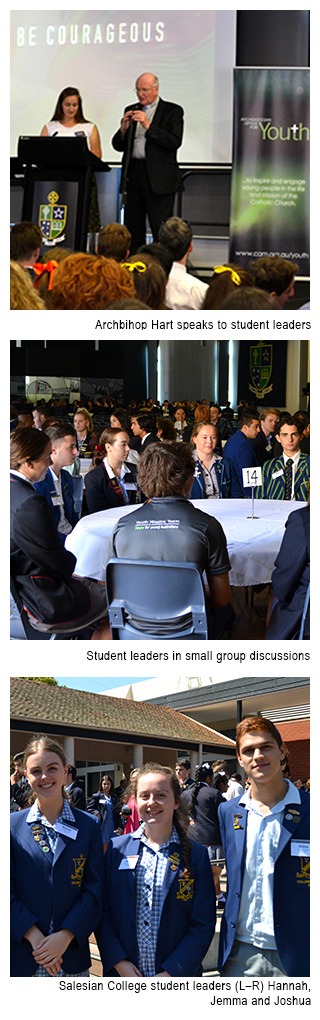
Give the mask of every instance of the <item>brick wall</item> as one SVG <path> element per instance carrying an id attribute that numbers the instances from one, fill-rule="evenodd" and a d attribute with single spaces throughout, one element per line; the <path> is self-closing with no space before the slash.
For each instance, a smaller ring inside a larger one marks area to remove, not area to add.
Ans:
<path id="1" fill-rule="evenodd" d="M 299 779 L 306 781 L 310 776 L 310 718 L 306 719 L 275 723 L 290 754 L 289 764 L 291 772 L 291 778 L 293 782 Z"/>

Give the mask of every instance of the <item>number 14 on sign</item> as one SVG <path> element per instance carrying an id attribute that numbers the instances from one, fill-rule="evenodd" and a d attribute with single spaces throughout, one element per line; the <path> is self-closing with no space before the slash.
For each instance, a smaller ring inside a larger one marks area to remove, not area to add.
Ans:
<path id="1" fill-rule="evenodd" d="M 248 519 L 252 519 L 255 518 L 254 511 L 254 487 L 261 485 L 262 480 L 262 476 L 261 467 L 242 468 L 243 487 L 251 487 L 252 491 L 252 511 L 251 515 L 248 515 Z"/>

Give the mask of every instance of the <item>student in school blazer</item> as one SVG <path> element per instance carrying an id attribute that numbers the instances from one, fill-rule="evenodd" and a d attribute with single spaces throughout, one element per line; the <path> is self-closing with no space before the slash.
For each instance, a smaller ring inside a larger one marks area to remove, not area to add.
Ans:
<path id="1" fill-rule="evenodd" d="M 294 977 L 308 976 L 310 972 L 309 945 L 310 917 L 309 912 L 310 872 L 309 868 L 310 858 L 292 854 L 292 850 L 297 850 L 292 841 L 310 841 L 310 794 L 300 790 L 300 807 L 294 804 L 292 812 L 287 804 L 274 864 L 274 884 L 273 899 L 274 929 L 277 951 L 287 975 Z M 226 860 L 228 881 L 227 900 L 221 924 L 218 967 L 221 971 L 232 950 L 235 937 L 240 904 L 241 889 L 246 855 L 246 834 L 248 813 L 246 807 L 241 805 L 242 796 L 220 805 L 218 811 L 219 823 Z"/>
<path id="2" fill-rule="evenodd" d="M 191 864 L 190 869 L 191 881 L 182 877 L 184 869 L 178 845 L 174 840 L 170 849 L 172 859 L 168 858 L 164 882 L 166 895 L 163 906 L 158 934 L 156 956 L 156 972 L 166 971 L 173 976 L 189 976 L 202 974 L 201 964 L 213 937 L 215 925 L 215 890 L 207 850 L 198 844 L 191 843 Z M 96 934 L 102 958 L 104 975 L 117 973 L 114 967 L 121 959 L 127 958 L 138 967 L 138 947 L 136 931 L 136 882 L 135 869 L 129 864 L 139 853 L 140 842 L 139 837 L 140 829 L 131 834 L 118 837 L 110 841 L 105 858 L 106 878 L 106 904 L 102 919 Z M 180 863 L 176 860 L 172 866 L 173 853 L 180 855 Z"/>
<path id="3" fill-rule="evenodd" d="M 283 455 L 264 464 L 262 470 L 262 485 L 257 487 L 255 491 L 256 498 L 284 500 L 285 496 L 285 468 Z M 310 459 L 308 455 L 300 452 L 300 455 L 295 473 L 294 482 L 294 499 L 298 501 L 307 501 L 308 495 L 308 488 L 310 477 Z"/>
<path id="4" fill-rule="evenodd" d="M 76 524 L 78 520 L 78 516 L 75 512 L 73 498 L 73 488 L 72 477 L 67 470 L 61 469 L 60 473 L 62 494 L 65 514 L 66 518 L 73 528 Z M 56 492 L 52 476 L 50 469 L 48 469 L 45 478 L 42 482 L 36 483 L 34 487 L 38 493 L 46 498 L 53 511 L 58 529 L 60 520 L 60 512 L 59 507 L 54 504 L 53 500 L 56 496 Z M 64 543 L 65 536 L 58 531 L 58 535 Z"/>
<path id="5" fill-rule="evenodd" d="M 31 827 L 27 822 L 28 809 L 12 814 L 10 818 L 11 826 L 11 975 L 21 977 L 33 976 L 38 965 L 34 959 L 30 943 L 24 939 L 24 934 L 33 924 L 37 924 L 46 936 L 49 931 L 50 920 L 53 916 L 53 930 L 58 931 L 62 928 L 68 928 L 75 934 L 63 957 L 63 969 L 66 973 L 77 974 L 90 968 L 88 937 L 100 920 L 104 881 L 103 866 L 103 851 L 100 826 L 97 819 L 72 806 L 77 834 L 75 839 L 59 833 L 54 858 L 51 852 L 43 853 L 34 838 Z"/>

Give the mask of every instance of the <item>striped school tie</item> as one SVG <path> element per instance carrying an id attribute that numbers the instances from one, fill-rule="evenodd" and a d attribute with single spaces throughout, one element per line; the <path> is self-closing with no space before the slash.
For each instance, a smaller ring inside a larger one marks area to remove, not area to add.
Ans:
<path id="1" fill-rule="evenodd" d="M 284 500 L 291 500 L 292 488 L 292 470 L 293 460 L 289 457 L 285 466 L 285 493 Z"/>

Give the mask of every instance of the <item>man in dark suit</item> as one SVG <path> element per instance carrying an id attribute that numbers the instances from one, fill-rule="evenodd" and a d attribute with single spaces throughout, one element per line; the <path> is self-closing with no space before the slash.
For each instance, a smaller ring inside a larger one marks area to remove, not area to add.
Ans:
<path id="1" fill-rule="evenodd" d="M 173 215 L 174 193 L 181 188 L 180 173 L 177 162 L 176 154 L 182 142 L 183 128 L 183 109 L 176 104 L 163 101 L 159 96 L 159 82 L 154 74 L 144 73 L 137 78 L 135 89 L 139 103 L 126 107 L 119 129 L 112 139 L 112 144 L 116 151 L 124 153 L 120 186 L 120 192 L 125 196 L 125 223 L 132 236 L 131 250 L 134 254 L 146 239 L 146 215 L 148 215 L 154 241 L 158 241 L 158 234 L 161 223 Z"/>
<path id="2" fill-rule="evenodd" d="M 77 772 L 75 767 L 69 764 L 68 768 L 68 772 L 66 776 L 66 788 L 72 805 L 83 811 L 85 810 L 85 795 L 83 790 L 80 786 L 76 785 Z"/>
<path id="3" fill-rule="evenodd" d="M 237 725 L 236 746 L 238 760 L 250 781 L 250 788 L 238 797 L 220 805 L 218 809 L 219 823 L 226 861 L 228 880 L 227 900 L 221 926 L 218 968 L 225 977 L 260 976 L 269 977 L 287 975 L 294 977 L 309 976 L 310 813 L 309 795 L 297 789 L 290 781 L 283 778 L 281 766 L 285 751 L 281 736 L 273 722 L 264 717 L 250 716 Z"/>

